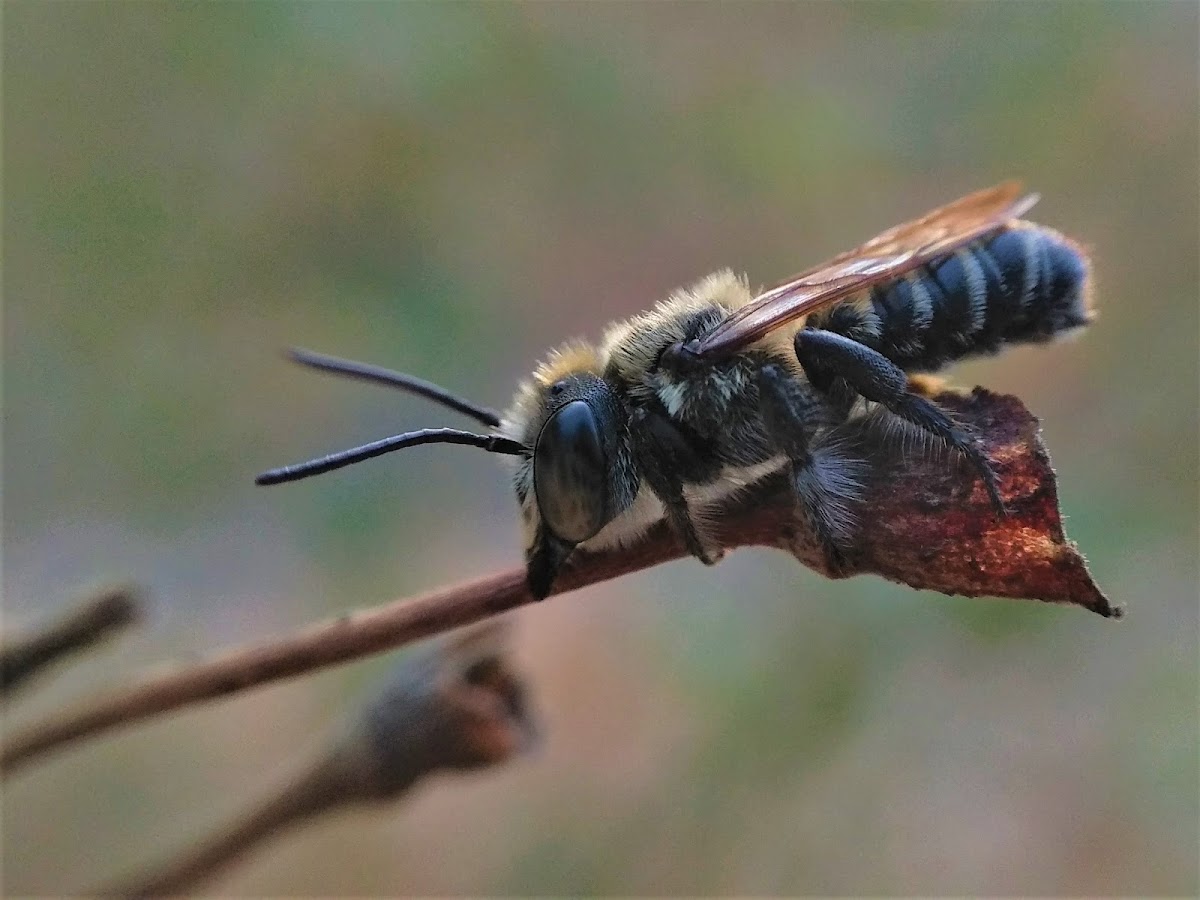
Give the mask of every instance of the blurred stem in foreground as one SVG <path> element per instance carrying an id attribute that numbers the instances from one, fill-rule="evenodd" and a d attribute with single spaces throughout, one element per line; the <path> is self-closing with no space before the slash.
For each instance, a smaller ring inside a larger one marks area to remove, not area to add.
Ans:
<path id="1" fill-rule="evenodd" d="M 26 685 L 33 676 L 68 656 L 93 647 L 106 638 L 137 623 L 141 617 L 141 604 L 130 586 L 117 586 L 99 590 L 55 622 L 14 638 L 5 637 L 0 644 L 0 697 L 7 699 L 15 690 Z"/>
<path id="2" fill-rule="evenodd" d="M 525 684 L 512 670 L 505 656 L 507 626 L 492 622 L 409 653 L 389 672 L 384 689 L 366 705 L 358 719 L 307 769 L 250 810 L 174 858 L 126 882 L 98 890 L 99 895 L 139 897 L 184 893 L 238 860 L 281 831 L 346 806 L 394 801 L 425 776 L 438 771 L 465 771 L 502 763 L 530 747 L 535 737 Z"/>

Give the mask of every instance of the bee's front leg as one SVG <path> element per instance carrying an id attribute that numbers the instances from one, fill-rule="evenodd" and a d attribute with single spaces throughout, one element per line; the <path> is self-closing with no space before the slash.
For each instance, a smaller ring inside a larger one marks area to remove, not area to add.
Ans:
<path id="1" fill-rule="evenodd" d="M 688 552 L 707 565 L 712 565 L 721 560 L 723 552 L 705 540 L 696 520 L 691 516 L 683 490 L 684 483 L 700 483 L 710 478 L 714 467 L 699 447 L 690 442 L 673 421 L 665 409 L 653 406 L 635 409 L 631 415 L 630 432 L 643 477 L 664 506 L 669 523 L 682 539 Z"/>
<path id="2" fill-rule="evenodd" d="M 811 439 L 825 418 L 805 384 L 775 364 L 766 364 L 758 371 L 758 384 L 763 423 L 769 440 L 777 451 L 786 455 L 791 464 L 791 479 L 799 507 L 825 554 L 830 569 L 837 574 L 846 568 L 848 550 L 853 541 L 856 522 L 853 508 L 862 490 L 863 461 L 843 455 L 836 444 L 814 444 Z"/>

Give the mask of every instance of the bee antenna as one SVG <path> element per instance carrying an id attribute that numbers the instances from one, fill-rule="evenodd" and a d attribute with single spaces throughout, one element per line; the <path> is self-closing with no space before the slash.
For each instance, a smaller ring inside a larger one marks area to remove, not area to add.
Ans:
<path id="1" fill-rule="evenodd" d="M 479 447 L 489 452 L 509 455 L 530 456 L 530 450 L 519 442 L 499 435 L 484 435 L 448 428 L 431 428 L 392 436 L 370 443 L 305 462 L 273 469 L 259 475 L 254 479 L 257 485 L 271 485 L 299 480 L 360 462 L 397 450 L 428 443 L 447 443 Z"/>
<path id="2" fill-rule="evenodd" d="M 286 352 L 289 359 L 308 367 L 362 381 L 395 387 L 426 398 L 471 417 L 488 427 L 496 427 L 502 422 L 498 412 L 460 397 L 437 385 L 404 373 L 398 372 L 374 365 L 342 359 L 299 348 L 291 348 Z"/>

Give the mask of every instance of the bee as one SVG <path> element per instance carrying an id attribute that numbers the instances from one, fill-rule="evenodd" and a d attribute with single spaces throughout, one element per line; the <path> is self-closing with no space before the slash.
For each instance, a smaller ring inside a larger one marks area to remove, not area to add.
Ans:
<path id="1" fill-rule="evenodd" d="M 400 387 L 472 417 L 489 430 L 483 434 L 444 428 L 410 432 L 258 476 L 259 485 L 293 481 L 414 445 L 455 442 L 515 457 L 514 486 L 521 509 L 529 590 L 538 600 L 546 596 L 572 551 L 626 544 L 664 517 L 691 555 L 710 565 L 722 556 L 711 535 L 713 504 L 769 474 L 786 469 L 797 507 L 836 573 L 844 569 L 855 538 L 856 510 L 863 498 L 865 463 L 845 449 L 845 423 L 869 411 L 936 438 L 971 463 L 997 515 L 1006 515 L 998 477 L 978 438 L 935 403 L 910 375 L 936 372 L 959 360 L 997 352 L 1010 345 L 1046 343 L 1080 329 L 1093 319 L 1089 259 L 1077 244 L 1055 231 L 1020 219 L 1038 200 L 1010 181 L 958 199 L 758 294 L 727 269 L 674 293 L 649 312 L 609 326 L 599 346 L 578 342 L 558 347 L 522 384 L 503 415 L 409 375 L 302 351 L 292 351 L 297 362 L 344 376 Z"/>

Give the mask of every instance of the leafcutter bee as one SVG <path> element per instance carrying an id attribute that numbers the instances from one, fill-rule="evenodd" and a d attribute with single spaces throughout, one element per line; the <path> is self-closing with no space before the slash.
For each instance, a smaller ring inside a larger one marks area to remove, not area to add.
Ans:
<path id="1" fill-rule="evenodd" d="M 853 541 L 866 464 L 843 449 L 838 429 L 868 406 L 940 440 L 970 462 L 998 515 L 1004 515 L 1004 501 L 994 469 L 976 437 L 910 383 L 908 373 L 935 372 L 962 358 L 997 352 L 1010 344 L 1045 343 L 1090 323 L 1090 262 L 1079 245 L 1050 229 L 1020 219 L 1037 201 L 1014 181 L 963 197 L 756 295 L 744 280 L 725 269 L 675 293 L 648 312 L 609 326 L 599 346 L 571 342 L 552 352 L 523 384 L 503 415 L 404 374 L 295 350 L 295 360 L 318 369 L 403 388 L 477 419 L 488 434 L 437 428 L 407 433 L 258 476 L 260 485 L 292 481 L 422 443 L 460 443 L 515 457 L 514 485 L 521 508 L 529 589 L 542 599 L 574 549 L 622 544 L 664 516 L 693 556 L 711 565 L 721 556 L 706 526 L 708 506 L 760 477 L 787 468 L 799 513 L 827 554 L 832 571 L 844 567 Z"/>

